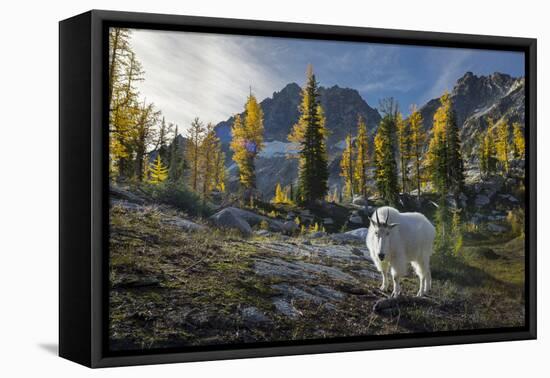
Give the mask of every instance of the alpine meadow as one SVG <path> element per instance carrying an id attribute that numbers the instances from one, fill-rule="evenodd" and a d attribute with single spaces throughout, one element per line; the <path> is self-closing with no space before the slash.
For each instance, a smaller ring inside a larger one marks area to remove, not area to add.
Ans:
<path id="1" fill-rule="evenodd" d="M 510 328 L 525 325 L 525 70 L 523 53 L 414 46 L 116 28 L 110 28 L 108 67 L 109 144 L 109 349 L 116 352 L 357 337 Z"/>

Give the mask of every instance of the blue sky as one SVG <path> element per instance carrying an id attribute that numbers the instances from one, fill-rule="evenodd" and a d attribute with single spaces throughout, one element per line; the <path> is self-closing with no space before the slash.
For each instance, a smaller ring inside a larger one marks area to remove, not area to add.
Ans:
<path id="1" fill-rule="evenodd" d="M 496 72 L 506 73 L 516 77 L 524 75 L 524 58 L 523 53 L 482 50 L 392 45 L 263 37 L 236 36 L 165 31 L 133 30 L 132 45 L 145 70 L 145 80 L 138 85 L 142 95 L 156 104 L 170 122 L 178 123 L 180 130 L 184 130 L 196 115 L 206 122 L 217 123 L 242 110 L 250 86 L 258 98 L 262 100 L 292 81 L 303 85 L 307 63 L 312 63 L 318 80 L 323 87 L 335 85 L 357 89 L 370 106 L 377 107 L 381 98 L 392 96 L 397 99 L 404 113 L 408 113 L 411 104 L 422 105 L 447 90 L 451 91 L 455 83 L 465 72 L 470 71 L 477 75 L 486 75 Z"/>

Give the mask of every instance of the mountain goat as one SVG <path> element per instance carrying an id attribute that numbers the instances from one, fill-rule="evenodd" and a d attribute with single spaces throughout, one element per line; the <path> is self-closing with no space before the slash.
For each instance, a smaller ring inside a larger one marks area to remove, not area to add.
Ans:
<path id="1" fill-rule="evenodd" d="M 384 291 L 387 287 L 387 275 L 389 270 L 392 276 L 393 287 L 392 298 L 401 294 L 400 278 L 407 274 L 408 262 L 412 265 L 420 281 L 417 297 L 427 293 L 431 287 L 430 257 L 432 254 L 435 235 L 435 228 L 423 214 L 417 213 L 402 213 L 391 207 L 381 207 L 375 211 L 371 218 L 371 222 L 366 239 L 366 245 L 377 268 L 382 274 L 382 284 L 380 289 Z"/>

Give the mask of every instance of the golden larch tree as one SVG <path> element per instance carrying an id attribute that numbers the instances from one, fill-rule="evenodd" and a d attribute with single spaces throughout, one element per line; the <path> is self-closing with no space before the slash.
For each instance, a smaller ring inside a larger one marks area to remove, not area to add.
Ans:
<path id="1" fill-rule="evenodd" d="M 154 162 L 150 164 L 149 171 L 149 182 L 152 184 L 157 185 L 165 181 L 168 177 L 168 169 L 163 163 L 159 154 L 157 154 L 157 157 Z"/>
<path id="2" fill-rule="evenodd" d="M 420 199 L 422 179 L 421 171 L 424 146 L 426 139 L 426 135 L 423 129 L 423 120 L 420 112 L 414 105 L 408 120 L 410 129 L 410 135 L 411 159 L 413 160 L 414 172 L 414 180 L 417 192 L 417 198 Z"/>
<path id="3" fill-rule="evenodd" d="M 233 158 L 239 169 L 239 176 L 241 185 L 245 189 L 252 189 L 256 188 L 255 164 L 255 157 L 260 153 L 263 148 L 263 112 L 254 95 L 250 94 L 245 105 L 245 111 L 244 120 L 238 115 L 235 116 L 232 128 L 232 138 L 230 146 L 233 152 Z"/>
<path id="4" fill-rule="evenodd" d="M 509 170 L 509 154 L 511 149 L 510 144 L 511 137 L 510 134 L 510 128 L 508 123 L 505 119 L 497 124 L 497 139 L 496 144 L 497 158 L 501 165 L 504 172 L 507 174 Z"/>
<path id="5" fill-rule="evenodd" d="M 344 197 L 349 200 L 353 200 L 354 188 L 354 152 L 352 136 L 349 133 L 346 138 L 345 144 L 345 148 L 343 152 L 340 164 L 341 168 L 341 172 L 340 174 L 344 179 Z"/>
<path id="6" fill-rule="evenodd" d="M 197 116 L 193 121 L 187 131 L 187 145 L 185 150 L 186 158 L 189 169 L 189 173 L 190 177 L 189 181 L 192 189 L 196 192 L 198 191 L 200 160 L 200 148 L 204 134 L 205 129 L 202 123 Z"/>
<path id="7" fill-rule="evenodd" d="M 356 189 L 359 194 L 366 198 L 367 196 L 367 171 L 369 162 L 368 139 L 367 129 L 365 121 L 363 117 L 359 115 L 358 120 L 358 128 L 356 142 L 356 157 L 354 173 L 354 180 L 356 185 Z"/>
<path id="8" fill-rule="evenodd" d="M 521 159 L 525 158 L 525 140 L 523 132 L 519 123 L 517 122 L 516 121 L 513 125 L 513 154 L 514 158 L 521 158 Z"/>

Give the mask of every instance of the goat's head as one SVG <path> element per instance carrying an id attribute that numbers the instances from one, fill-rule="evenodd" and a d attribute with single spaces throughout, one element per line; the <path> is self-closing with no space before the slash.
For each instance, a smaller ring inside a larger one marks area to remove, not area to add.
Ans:
<path id="1" fill-rule="evenodd" d="M 374 248 L 374 252 L 379 258 L 382 262 L 384 260 L 388 252 L 390 242 L 390 238 L 392 230 L 399 224 L 397 223 L 391 223 L 389 218 L 390 216 L 390 212 L 386 210 L 386 214 L 385 219 L 381 220 L 377 208 L 371 218 L 371 229 L 368 231 L 373 233 L 373 239 L 375 242 L 371 248 Z"/>

